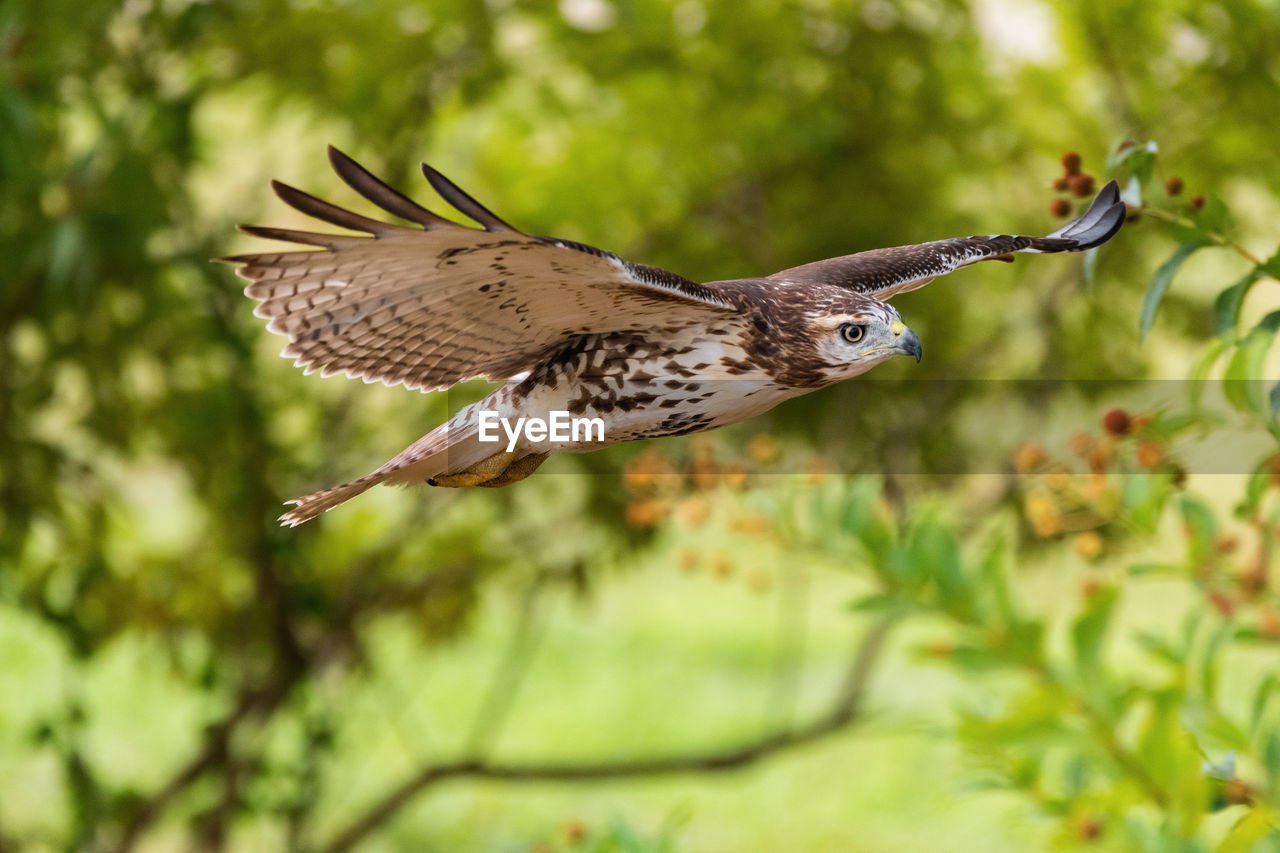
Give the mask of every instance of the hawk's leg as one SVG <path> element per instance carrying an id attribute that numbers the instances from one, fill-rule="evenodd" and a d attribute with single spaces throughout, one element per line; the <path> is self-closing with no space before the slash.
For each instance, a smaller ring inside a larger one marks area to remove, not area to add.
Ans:
<path id="1" fill-rule="evenodd" d="M 512 460 L 513 453 L 498 453 L 483 460 L 460 472 L 438 475 L 427 482 L 434 486 L 457 488 L 478 486 L 495 487 L 505 486 L 523 479 L 533 473 L 546 459 L 548 454 L 532 454 Z"/>
<path id="2" fill-rule="evenodd" d="M 512 463 L 497 477 L 479 484 L 482 487 L 499 487 L 506 486 L 524 479 L 529 476 L 547 459 L 550 454 L 532 454 L 521 458 Z"/>

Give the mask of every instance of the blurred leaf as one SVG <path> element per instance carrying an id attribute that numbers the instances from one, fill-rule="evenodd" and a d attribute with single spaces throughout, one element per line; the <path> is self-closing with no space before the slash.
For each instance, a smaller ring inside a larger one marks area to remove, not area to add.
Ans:
<path id="1" fill-rule="evenodd" d="M 1260 683 L 1255 692 L 1249 724 L 1249 729 L 1251 737 L 1257 737 L 1260 732 L 1265 713 L 1271 696 L 1280 688 L 1280 677 L 1275 673 L 1269 673 Z"/>
<path id="2" fill-rule="evenodd" d="M 1224 620 L 1212 634 L 1201 653 L 1200 670 L 1201 690 L 1206 700 L 1211 704 L 1216 698 L 1217 692 L 1218 674 L 1222 649 L 1234 634 L 1235 626 L 1230 620 Z"/>
<path id="3" fill-rule="evenodd" d="M 1095 291 L 1096 269 L 1097 259 L 1099 249 L 1097 247 L 1088 250 L 1084 253 L 1083 268 L 1083 273 L 1087 295 L 1093 296 Z"/>
<path id="4" fill-rule="evenodd" d="M 1280 280 L 1280 248 L 1258 267 L 1258 270 L 1264 273 L 1274 279 Z"/>
<path id="5" fill-rule="evenodd" d="M 1221 233 L 1228 223 L 1229 214 L 1225 203 L 1217 196 L 1211 193 L 1206 195 L 1203 207 L 1193 213 L 1193 217 L 1198 227 L 1203 233 L 1214 232 Z"/>
<path id="6" fill-rule="evenodd" d="M 1237 509 L 1237 514 L 1242 517 L 1248 518 L 1258 511 L 1259 506 L 1269 487 L 1271 480 L 1270 463 L 1269 459 L 1264 459 L 1251 473 L 1246 483 L 1244 498 Z"/>
<path id="7" fill-rule="evenodd" d="M 1280 781 L 1280 730 L 1272 729 L 1266 733 L 1264 740 L 1263 755 L 1263 763 L 1266 770 L 1269 785 L 1273 790 Z"/>
<path id="8" fill-rule="evenodd" d="M 1190 406 L 1195 410 L 1200 407 L 1206 380 L 1210 372 L 1227 349 L 1226 339 L 1217 336 L 1206 345 L 1202 354 L 1196 361 L 1188 375 L 1189 399 Z"/>
<path id="9" fill-rule="evenodd" d="M 915 651 L 917 659 L 924 661 L 942 662 L 961 670 L 971 672 L 985 672 L 1009 667 L 1009 661 L 999 654 L 988 648 L 971 643 L 957 643 L 944 651 L 933 645 L 926 644 L 917 646 Z"/>
<path id="10" fill-rule="evenodd" d="M 1122 165 L 1128 169 L 1133 178 L 1131 185 L 1137 194 L 1137 200 L 1130 202 L 1141 206 L 1141 187 L 1151 180 L 1158 154 L 1158 147 L 1156 141 L 1149 141 L 1143 144 L 1131 144 L 1119 143 L 1109 152 L 1104 168 L 1107 178 L 1114 178 Z"/>
<path id="11" fill-rule="evenodd" d="M 1134 576 L 1152 575 L 1157 576 L 1182 576 L 1183 570 L 1181 566 L 1168 563 L 1143 562 L 1130 565 L 1127 573 Z"/>
<path id="12" fill-rule="evenodd" d="M 1008 545 L 1006 536 L 1000 531 L 990 537 L 984 545 L 977 567 L 978 575 L 977 592 L 989 606 L 990 612 L 984 614 L 986 620 L 998 625 L 1007 627 L 1016 623 L 1018 619 L 1009 590 L 1009 580 L 1006 568 L 1008 560 Z"/>
<path id="13" fill-rule="evenodd" d="M 854 537 L 866 552 L 866 557 L 878 567 L 886 567 L 896 539 L 896 528 L 884 505 L 879 483 L 875 478 L 866 477 L 858 479 L 847 495 L 843 511 L 843 530 Z"/>
<path id="14" fill-rule="evenodd" d="M 1173 492 L 1172 479 L 1166 474 L 1131 474 L 1124 483 L 1123 502 L 1126 519 L 1134 528 L 1145 533 L 1154 532 L 1162 516 L 1167 500 Z"/>
<path id="15" fill-rule="evenodd" d="M 1077 670 L 1086 681 L 1095 681 L 1101 674 L 1101 653 L 1104 640 L 1110 624 L 1118 597 L 1118 591 L 1113 587 L 1101 587 L 1090 596 L 1083 611 L 1073 624 L 1071 634 Z"/>
<path id="16" fill-rule="evenodd" d="M 905 611 L 911 609 L 910 604 L 893 595 L 882 593 L 872 593 L 853 600 L 848 607 L 851 612 L 860 613 L 891 613 Z"/>
<path id="17" fill-rule="evenodd" d="M 1157 270 L 1147 286 L 1140 315 L 1140 339 L 1144 341 L 1152 326 L 1157 309 L 1177 271 L 1191 254 L 1209 244 L 1201 239 L 1181 243 Z"/>
<path id="18" fill-rule="evenodd" d="M 1251 853 L 1256 843 L 1267 835 L 1275 831 L 1272 825 L 1272 817 L 1266 808 L 1259 806 L 1250 809 L 1236 822 L 1223 840 L 1215 849 L 1215 853 Z"/>
<path id="19" fill-rule="evenodd" d="M 1240 309 L 1249 291 L 1260 278 L 1259 269 L 1255 268 L 1234 284 L 1220 292 L 1215 299 L 1214 306 L 1215 321 L 1218 335 L 1225 337 L 1235 330 L 1239 320 Z"/>
<path id="20" fill-rule="evenodd" d="M 1224 376 L 1224 394 L 1233 407 L 1240 411 L 1266 417 L 1270 416 L 1270 405 L 1265 393 L 1262 377 L 1263 368 L 1267 354 L 1273 344 L 1277 330 L 1280 326 L 1280 311 L 1275 311 L 1265 316 L 1242 340 L 1228 363 Z"/>
<path id="21" fill-rule="evenodd" d="M 1177 502 L 1189 537 L 1189 548 L 1191 563 L 1196 564 L 1214 549 L 1214 538 L 1217 532 L 1217 519 L 1215 513 L 1203 500 L 1192 494 L 1181 494 Z"/>
<path id="22" fill-rule="evenodd" d="M 937 585 L 941 605 L 944 609 L 968 618 L 972 613 L 972 591 L 963 573 L 958 545 L 952 532 L 936 521 L 929 519 L 913 526 L 909 534 L 908 549 L 912 562 L 931 577 Z"/>
<path id="23" fill-rule="evenodd" d="M 1147 631 L 1138 631 L 1133 634 L 1135 640 L 1147 651 L 1163 661 L 1177 667 L 1182 667 L 1184 660 L 1182 653 L 1163 638 Z"/>

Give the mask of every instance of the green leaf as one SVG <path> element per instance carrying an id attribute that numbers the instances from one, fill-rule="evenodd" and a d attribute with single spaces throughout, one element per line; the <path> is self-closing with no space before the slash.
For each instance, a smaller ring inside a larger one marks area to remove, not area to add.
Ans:
<path id="1" fill-rule="evenodd" d="M 1096 267 L 1098 252 L 1098 246 L 1088 250 L 1084 253 L 1083 268 L 1083 275 L 1087 295 L 1093 296 L 1095 289 Z"/>
<path id="2" fill-rule="evenodd" d="M 1267 354 L 1275 338 L 1276 329 L 1280 327 L 1280 311 L 1275 311 L 1263 318 L 1241 341 L 1227 366 L 1224 376 L 1224 394 L 1231 405 L 1239 411 L 1270 417 L 1271 407 L 1263 391 L 1262 378 L 1263 368 Z"/>
<path id="3" fill-rule="evenodd" d="M 896 536 L 892 520 L 885 511 L 882 501 L 880 483 L 874 478 L 863 478 L 848 492 L 842 515 L 842 526 L 845 532 L 853 536 L 867 552 L 867 558 L 879 567 L 883 567 L 889 558 Z"/>
<path id="4" fill-rule="evenodd" d="M 1144 144 L 1132 144 L 1125 146 L 1123 140 L 1115 146 L 1108 155 L 1104 168 L 1107 177 L 1113 177 L 1120 166 L 1126 165 L 1134 176 L 1144 183 L 1150 179 L 1158 152 L 1158 147 L 1156 141 L 1149 141 Z"/>
<path id="5" fill-rule="evenodd" d="M 912 529 L 908 547 L 910 558 L 917 568 L 936 582 L 940 598 L 939 604 L 950 612 L 971 613 L 972 592 L 963 573 L 958 543 L 951 531 L 938 522 L 930 520 L 922 523 Z"/>
<path id="6" fill-rule="evenodd" d="M 1100 673 L 1101 659 L 1101 648 L 1113 614 L 1118 595 L 1115 587 L 1104 587 L 1097 590 L 1088 601 L 1084 610 L 1072 626 L 1072 640 L 1077 668 L 1082 677 L 1089 678 Z"/>
<path id="7" fill-rule="evenodd" d="M 1127 477 L 1124 485 L 1123 500 L 1126 521 L 1138 531 L 1150 534 L 1155 532 L 1168 499 L 1173 493 L 1172 481 L 1170 476 L 1162 474 L 1143 474 Z"/>
<path id="8" fill-rule="evenodd" d="M 1128 569 L 1128 573 L 1132 576 L 1157 576 L 1180 577 L 1183 573 L 1182 568 L 1176 564 L 1153 562 L 1143 562 L 1132 564 Z"/>
<path id="9" fill-rule="evenodd" d="M 1270 784 L 1274 787 L 1280 780 L 1280 732 L 1272 731 L 1267 733 L 1262 752 L 1263 761 Z"/>
<path id="10" fill-rule="evenodd" d="M 1217 529 L 1217 518 L 1212 509 L 1203 501 L 1191 494 L 1182 494 L 1179 499 L 1179 507 L 1190 538 L 1190 555 L 1193 562 L 1198 562 L 1210 552 Z"/>
<path id="11" fill-rule="evenodd" d="M 1181 667 L 1183 663 L 1183 658 L 1180 652 L 1162 637 L 1153 633 L 1142 631 L 1137 631 L 1133 635 L 1138 644 L 1151 654 L 1159 659 L 1176 667 Z"/>
<path id="12" fill-rule="evenodd" d="M 1018 620 L 1009 591 L 1008 580 L 1005 568 L 1007 557 L 1007 542 L 1005 536 L 1001 531 L 990 537 L 985 544 L 977 565 L 978 589 L 983 601 L 988 603 L 992 613 L 984 613 L 984 618 L 998 625 L 1010 625 Z"/>
<path id="13" fill-rule="evenodd" d="M 1280 678 L 1274 673 L 1270 673 L 1259 685 L 1255 693 L 1250 720 L 1250 735 L 1255 737 L 1259 734 L 1264 715 L 1271 696 L 1280 686 Z"/>
<path id="14" fill-rule="evenodd" d="M 1157 270 L 1148 285 L 1142 305 L 1140 321 L 1140 337 L 1144 341 L 1154 321 L 1156 311 L 1175 274 L 1189 256 L 1207 244 L 1204 240 L 1192 240 L 1181 244 Z"/>
<path id="15" fill-rule="evenodd" d="M 1264 274 L 1276 279 L 1280 279 L 1280 248 L 1277 251 L 1256 268 Z"/>
<path id="16" fill-rule="evenodd" d="M 860 613 L 890 613 L 907 609 L 910 605 L 895 596 L 883 593 L 872 593 L 853 600 L 848 606 L 848 611 Z"/>
<path id="17" fill-rule="evenodd" d="M 1215 853 L 1250 853 L 1256 843 L 1272 831 L 1272 817 L 1264 807 L 1259 806 L 1251 809 L 1234 824 L 1224 839 L 1215 849 Z"/>
<path id="18" fill-rule="evenodd" d="M 1224 337 L 1235 330 L 1238 323 L 1241 306 L 1250 289 L 1260 278 L 1260 268 L 1255 268 L 1234 284 L 1220 292 L 1213 303 L 1217 334 Z"/>
<path id="19" fill-rule="evenodd" d="M 1232 622 L 1226 620 L 1211 636 L 1202 653 L 1200 671 L 1201 689 L 1206 699 L 1212 703 L 1216 696 L 1220 658 L 1222 649 L 1234 634 L 1235 628 Z"/>
<path id="20" fill-rule="evenodd" d="M 1205 380 L 1213 367 L 1227 349 L 1227 343 L 1223 338 L 1219 337 L 1210 341 L 1203 354 L 1192 367 L 1188 377 L 1190 404 L 1193 409 L 1199 409 L 1202 398 Z"/>
<path id="21" fill-rule="evenodd" d="M 1265 494 L 1270 483 L 1270 465 L 1269 458 L 1262 461 L 1251 473 L 1246 484 L 1244 500 L 1236 509 L 1237 514 L 1242 517 L 1247 517 L 1256 512 L 1262 499 Z"/>
<path id="22" fill-rule="evenodd" d="M 1228 225 L 1229 213 L 1225 204 L 1217 195 L 1208 194 L 1204 206 L 1198 210 L 1193 212 L 1193 218 L 1201 232 L 1220 232 Z"/>

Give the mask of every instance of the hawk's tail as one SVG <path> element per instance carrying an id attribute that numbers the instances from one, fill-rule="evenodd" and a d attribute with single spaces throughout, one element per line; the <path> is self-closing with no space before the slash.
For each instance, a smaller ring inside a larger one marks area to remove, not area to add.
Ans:
<path id="1" fill-rule="evenodd" d="M 462 411 L 455 418 L 424 436 L 372 473 L 359 479 L 329 488 L 286 502 L 294 507 L 279 518 L 282 525 L 293 527 L 308 521 L 380 484 L 408 485 L 424 483 L 437 476 L 466 469 L 494 452 L 493 447 L 478 442 L 478 427 L 468 408 Z"/>

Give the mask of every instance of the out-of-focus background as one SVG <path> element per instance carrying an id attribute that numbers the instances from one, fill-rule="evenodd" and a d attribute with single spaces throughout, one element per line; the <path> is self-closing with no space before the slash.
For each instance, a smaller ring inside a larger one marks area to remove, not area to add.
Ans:
<path id="1" fill-rule="evenodd" d="M 0 850 L 526 851 L 1275 850 L 1280 750 L 1275 550 L 1277 397 L 1264 381 L 1274 333 L 1280 228 L 1280 7 L 1265 0 L 1154 3 L 1135 0 L 576 0 L 546 1 L 10 0 L 0 15 Z M 208 259 L 258 247 L 234 223 L 298 224 L 266 187 L 272 176 L 368 211 L 326 168 L 332 142 L 416 197 L 432 198 L 416 167 L 425 158 L 520 228 L 592 243 L 702 281 L 757 274 L 861 249 L 991 231 L 1047 233 L 1112 175 L 1122 182 L 1133 220 L 1100 252 L 982 265 L 895 300 L 927 352 L 723 432 L 557 460 L 511 490 L 378 490 L 296 531 L 275 526 L 282 500 L 368 472 L 484 389 L 428 395 L 303 375 L 283 360 L 229 268 Z M 1063 152 L 1079 153 L 1083 178 L 1064 174 Z"/>

